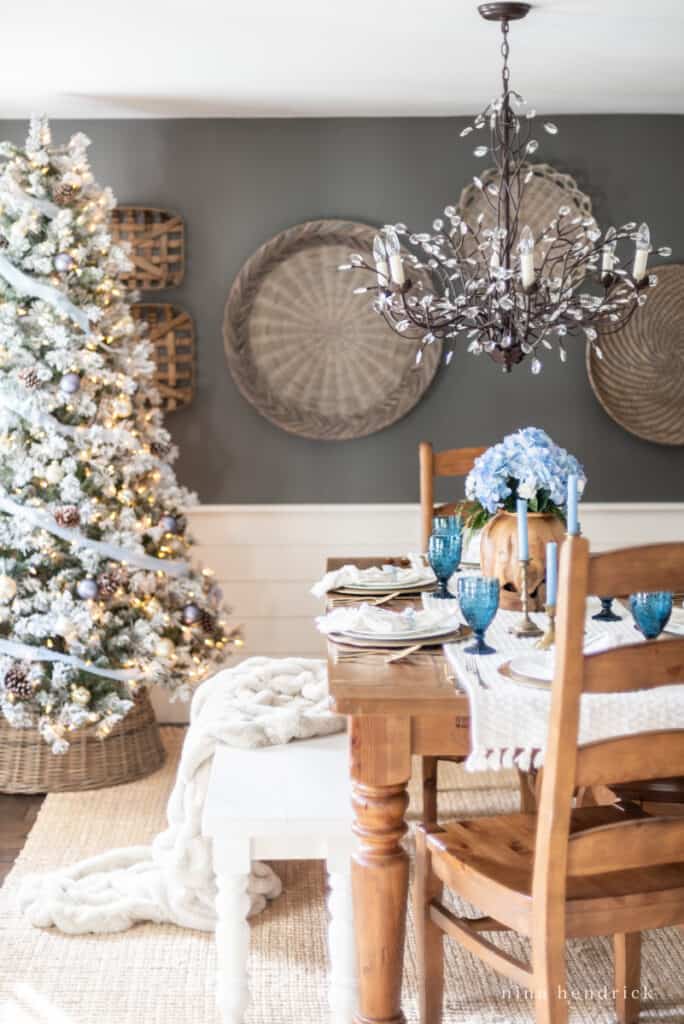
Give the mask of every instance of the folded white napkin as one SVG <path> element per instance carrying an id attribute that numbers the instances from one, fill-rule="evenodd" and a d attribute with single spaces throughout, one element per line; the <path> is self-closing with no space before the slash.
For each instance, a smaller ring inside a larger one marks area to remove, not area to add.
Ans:
<path id="1" fill-rule="evenodd" d="M 420 631 L 427 634 L 458 626 L 458 617 L 452 610 L 429 610 L 408 608 L 401 612 L 397 612 L 365 604 L 353 607 L 339 607 L 316 619 L 318 630 L 325 634 L 347 632 L 351 630 L 384 635 L 392 634 L 400 638 L 402 634 Z"/>
<path id="2" fill-rule="evenodd" d="M 410 566 L 405 568 L 390 565 L 376 566 L 364 569 L 352 564 L 345 565 L 339 569 L 326 573 L 324 577 L 312 586 L 311 593 L 320 598 L 330 591 L 343 586 L 353 586 L 375 584 L 395 586 L 400 589 L 418 582 L 434 580 L 434 574 L 425 565 L 420 554 L 408 554 Z"/>

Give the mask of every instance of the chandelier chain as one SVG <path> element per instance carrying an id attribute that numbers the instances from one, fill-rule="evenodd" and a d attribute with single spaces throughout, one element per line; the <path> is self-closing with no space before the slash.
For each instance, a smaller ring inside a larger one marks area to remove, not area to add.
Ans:
<path id="1" fill-rule="evenodd" d="M 509 27 L 508 19 L 504 19 L 501 23 L 502 38 L 501 49 L 500 51 L 503 58 L 502 78 L 505 92 L 507 91 L 510 77 L 510 70 L 508 62 L 510 51 L 510 47 L 508 39 Z"/>

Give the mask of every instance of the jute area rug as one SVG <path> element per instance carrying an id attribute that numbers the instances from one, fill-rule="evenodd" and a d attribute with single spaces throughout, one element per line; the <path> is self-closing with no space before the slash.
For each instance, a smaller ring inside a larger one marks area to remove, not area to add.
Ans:
<path id="1" fill-rule="evenodd" d="M 0 1021 L 4 1024 L 215 1024 L 219 1020 L 214 1003 L 216 960 L 212 936 L 168 926 L 143 925 L 121 935 L 74 937 L 33 929 L 17 914 L 14 896 L 22 874 L 68 864 L 114 846 L 145 843 L 163 827 L 165 803 L 172 783 L 183 733 L 178 729 L 164 729 L 164 742 L 170 755 L 164 768 L 151 778 L 129 785 L 91 793 L 54 795 L 46 800 L 21 856 L 0 893 Z M 247 1017 L 248 1024 L 316 1024 L 327 1021 L 325 878 L 322 865 L 316 862 L 292 862 L 273 865 L 284 880 L 285 894 L 252 922 L 251 978 L 252 1004 Z M 530 1024 L 534 1015 L 529 999 L 453 944 L 448 944 L 445 1024 Z M 641 1020 L 684 1022 L 684 940 L 680 932 L 646 933 L 642 982 L 648 989 Z M 612 969 L 611 945 L 602 939 L 569 943 L 569 985 L 579 997 L 572 1002 L 571 1024 L 614 1024 L 610 993 Z M 514 810 L 517 798 L 514 778 L 497 773 L 469 776 L 456 766 L 444 766 L 440 805 L 456 816 Z M 404 1006 L 410 1021 L 416 1021 L 415 946 L 410 921 L 406 960 Z M 525 953 L 522 942 L 504 937 L 507 948 L 518 955 Z"/>

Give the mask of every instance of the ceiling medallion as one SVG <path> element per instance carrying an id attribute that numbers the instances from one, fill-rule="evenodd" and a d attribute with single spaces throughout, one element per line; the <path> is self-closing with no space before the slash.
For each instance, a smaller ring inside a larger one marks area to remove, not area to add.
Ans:
<path id="1" fill-rule="evenodd" d="M 523 18 L 530 9 L 529 3 L 483 3 L 478 9 L 484 19 L 501 22 L 502 91 L 459 135 L 486 134 L 473 150 L 478 159 L 490 158 L 495 166 L 492 173 L 472 178 L 494 216 L 494 226 L 484 228 L 482 212 L 471 225 L 450 205 L 432 225 L 432 233 L 411 233 L 404 224 L 387 225 L 375 237 L 372 262 L 355 252 L 339 269 L 372 273 L 375 284 L 354 289 L 375 294 L 374 308 L 394 330 L 418 341 L 416 362 L 421 363 L 425 346 L 443 340 L 446 364 L 450 363 L 456 344 L 462 341 L 471 354 L 487 353 L 508 372 L 529 355 L 532 374 L 541 372 L 543 351 L 557 347 L 562 361 L 566 359 L 565 339 L 573 335 L 587 339 L 601 359 L 600 337 L 622 329 L 646 299 L 646 289 L 657 284 L 657 276 L 648 273 L 648 257 L 652 249 L 648 224 L 628 223 L 601 231 L 592 217 L 579 216 L 570 206 L 561 205 L 548 225 L 536 234 L 519 220 L 523 194 L 534 174 L 527 161 L 539 150 L 539 141 L 532 135 L 536 113 L 509 84 L 509 22 Z M 547 119 L 542 128 L 553 137 L 558 131 L 557 125 Z M 661 246 L 657 254 L 668 258 L 672 250 Z M 588 283 L 593 290 L 579 292 L 579 287 Z"/>

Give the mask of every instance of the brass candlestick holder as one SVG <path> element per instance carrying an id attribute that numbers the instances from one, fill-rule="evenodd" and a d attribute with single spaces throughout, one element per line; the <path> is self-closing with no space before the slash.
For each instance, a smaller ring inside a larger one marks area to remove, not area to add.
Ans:
<path id="1" fill-rule="evenodd" d="M 529 559 L 520 559 L 521 585 L 520 589 L 522 605 L 522 616 L 519 622 L 510 628 L 510 632 L 519 637 L 541 637 L 543 632 L 531 619 L 529 613 L 528 576 Z"/>
<path id="2" fill-rule="evenodd" d="M 536 642 L 534 646 L 539 649 L 546 650 L 552 647 L 555 643 L 555 620 L 556 610 L 555 605 L 546 605 L 545 609 L 548 619 L 548 624 L 547 629 L 543 636 Z"/>

